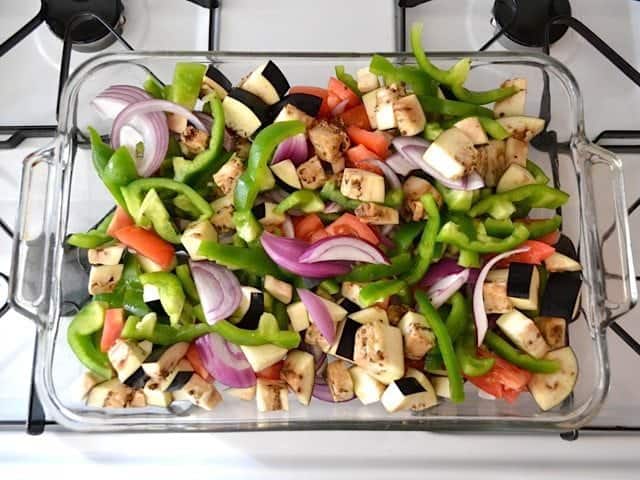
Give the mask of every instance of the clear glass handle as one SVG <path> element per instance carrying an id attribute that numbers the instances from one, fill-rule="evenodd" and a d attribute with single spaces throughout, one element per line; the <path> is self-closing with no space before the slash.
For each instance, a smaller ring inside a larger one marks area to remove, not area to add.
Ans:
<path id="1" fill-rule="evenodd" d="M 49 186 L 52 182 L 53 169 L 52 164 L 56 150 L 55 145 L 50 145 L 29 155 L 24 161 L 21 183 L 20 201 L 16 232 L 14 237 L 9 294 L 10 303 L 15 310 L 31 319 L 40 327 L 45 326 L 41 315 L 49 308 L 49 280 L 51 275 L 52 235 L 48 230 L 50 223 L 47 218 L 48 207 L 51 202 L 51 194 Z"/>
<path id="2" fill-rule="evenodd" d="M 607 326 L 618 317 L 632 309 L 637 302 L 638 296 L 629 225 L 621 159 L 611 152 L 591 143 L 586 143 L 578 147 L 585 161 L 586 168 L 590 169 L 596 166 L 606 166 L 609 172 L 613 196 L 613 212 L 605 212 L 612 213 L 613 228 L 618 244 L 620 268 L 620 278 L 622 282 L 621 299 L 612 300 L 607 293 L 603 294 L 605 302 L 604 307 L 607 312 L 607 317 L 604 322 L 603 326 Z M 592 207 L 597 210 L 597 204 Z M 582 206 L 589 209 L 588 205 Z"/>

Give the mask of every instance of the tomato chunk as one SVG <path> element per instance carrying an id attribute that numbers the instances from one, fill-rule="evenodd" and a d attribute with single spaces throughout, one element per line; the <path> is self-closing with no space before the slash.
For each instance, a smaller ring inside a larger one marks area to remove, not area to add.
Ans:
<path id="1" fill-rule="evenodd" d="M 372 132 L 356 126 L 349 126 L 347 129 L 347 133 L 352 141 L 357 144 L 365 146 L 369 150 L 377 155 L 378 158 L 386 158 L 388 155 L 389 147 L 391 142 L 388 136 L 381 132 L 376 131 Z"/>
<path id="2" fill-rule="evenodd" d="M 342 235 L 350 236 L 364 240 L 374 245 L 379 245 L 379 239 L 369 226 L 364 223 L 356 216 L 350 213 L 345 213 L 326 228 L 326 232 L 331 236 Z"/>
<path id="3" fill-rule="evenodd" d="M 107 352 L 115 343 L 118 338 L 120 338 L 121 333 L 124 326 L 124 308 L 113 308 L 106 311 L 102 334 L 100 342 L 100 350 L 103 352 Z"/>
<path id="4" fill-rule="evenodd" d="M 154 232 L 132 225 L 120 229 L 114 233 L 114 237 L 127 246 L 144 256 L 150 259 L 164 269 L 170 268 L 174 261 L 175 257 L 175 251 L 173 246 L 161 238 Z"/>

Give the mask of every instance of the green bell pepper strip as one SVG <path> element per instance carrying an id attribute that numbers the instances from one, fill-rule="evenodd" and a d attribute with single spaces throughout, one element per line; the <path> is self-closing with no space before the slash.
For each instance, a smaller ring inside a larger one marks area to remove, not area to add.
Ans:
<path id="1" fill-rule="evenodd" d="M 369 71 L 374 74 L 383 77 L 387 86 L 393 83 L 402 82 L 411 88 L 416 95 L 424 95 L 433 96 L 437 95 L 437 83 L 423 71 L 417 68 L 408 65 L 396 67 L 386 58 L 380 55 L 376 54 L 372 57 L 369 68 Z"/>
<path id="2" fill-rule="evenodd" d="M 199 95 L 201 85 L 207 66 L 197 63 L 184 63 L 176 63 L 171 87 L 168 91 L 168 99 L 185 107 L 191 110 L 194 108 Z"/>
<path id="3" fill-rule="evenodd" d="M 414 261 L 411 254 L 404 252 L 395 256 L 390 259 L 390 265 L 380 264 L 363 264 L 356 266 L 348 273 L 337 278 L 341 282 L 345 281 L 358 282 L 369 282 L 378 280 L 403 274 L 410 270 L 413 265 Z"/>
<path id="4" fill-rule="evenodd" d="M 164 91 L 163 86 L 158 83 L 150 74 L 143 83 L 143 89 L 150 95 L 154 98 L 159 99 L 164 99 Z"/>
<path id="5" fill-rule="evenodd" d="M 458 117 L 468 117 L 472 116 L 483 117 L 493 117 L 493 111 L 484 107 L 467 103 L 454 100 L 443 99 L 433 96 L 419 95 L 418 98 L 425 112 L 435 113 L 444 115 L 448 115 Z"/>
<path id="6" fill-rule="evenodd" d="M 544 208 L 555 209 L 565 204 L 569 198 L 569 195 L 563 191 L 539 184 L 530 184 L 509 191 L 488 196 L 475 204 L 469 211 L 469 216 L 474 217 L 488 213 L 495 218 L 500 219 L 508 218 L 515 210 L 512 203 L 525 202 L 529 206 L 533 208 Z M 505 217 L 503 213 L 508 203 L 511 203 L 513 210 Z"/>
<path id="7" fill-rule="evenodd" d="M 542 184 L 546 185 L 550 179 L 538 165 L 530 160 L 527 160 L 526 164 L 526 168 L 534 177 L 536 184 Z"/>
<path id="8" fill-rule="evenodd" d="M 401 207 L 403 203 L 404 198 L 404 194 L 403 189 L 400 188 L 387 191 L 385 197 L 384 201 L 384 205 L 391 208 L 397 209 Z"/>
<path id="9" fill-rule="evenodd" d="M 390 296 L 398 294 L 407 288 L 407 284 L 402 280 L 380 280 L 375 282 L 369 283 L 360 290 L 359 298 L 364 307 L 368 307 L 378 302 L 381 302 Z"/>
<path id="10" fill-rule="evenodd" d="M 444 323 L 451 341 L 454 342 L 458 339 L 465 329 L 470 323 L 471 319 L 471 311 L 468 303 L 464 296 L 459 292 L 455 292 L 447 302 L 451 304 L 451 308 L 446 316 Z M 441 355 L 440 347 L 437 345 L 428 352 L 431 356 Z M 441 308 L 439 312 L 440 317 L 444 316 Z"/>
<path id="11" fill-rule="evenodd" d="M 324 210 L 325 205 L 319 194 L 312 190 L 302 189 L 303 190 L 298 190 L 290 194 L 279 203 L 274 209 L 275 213 L 283 214 L 287 212 L 288 210 L 296 208 L 306 213 L 312 213 Z"/>
<path id="12" fill-rule="evenodd" d="M 462 249 L 460 252 L 457 262 L 460 266 L 467 268 L 480 268 L 482 264 L 480 257 L 478 253 Z"/>
<path id="13" fill-rule="evenodd" d="M 516 220 L 515 223 L 523 224 L 529 231 L 529 239 L 536 239 L 553 232 L 559 229 L 562 223 L 562 217 L 556 214 L 554 217 L 544 220 L 537 220 L 533 222 L 524 222 L 520 220 Z M 486 226 L 486 220 L 485 223 Z"/>
<path id="14" fill-rule="evenodd" d="M 555 360 L 537 359 L 527 354 L 521 352 L 516 349 L 498 335 L 491 331 L 487 331 L 484 340 L 486 346 L 503 359 L 525 370 L 535 373 L 554 373 L 558 371 L 560 367 L 559 363 Z"/>
<path id="15" fill-rule="evenodd" d="M 139 276 L 139 280 L 142 285 L 154 285 L 159 291 L 161 305 L 169 317 L 172 325 L 178 324 L 185 302 L 186 297 L 180 280 L 173 274 L 165 272 L 153 272 L 149 273 L 145 273 Z"/>
<path id="16" fill-rule="evenodd" d="M 418 259 L 411 271 L 406 274 L 403 278 L 408 285 L 413 285 L 422 279 L 427 271 L 433 259 L 436 241 L 440 227 L 440 212 L 437 204 L 430 194 L 426 194 L 420 199 L 428 216 L 427 221 L 417 248 Z"/>
<path id="17" fill-rule="evenodd" d="M 360 97 L 363 95 L 358 88 L 356 79 L 350 74 L 345 71 L 345 67 L 342 65 L 335 66 L 335 71 L 337 79 L 344 83 L 351 91 Z"/>
<path id="18" fill-rule="evenodd" d="M 200 301 L 199 296 L 197 289 L 190 272 L 189 266 L 187 264 L 183 264 L 177 266 L 175 270 L 177 278 L 179 279 L 182 285 L 183 289 L 187 296 L 192 302 L 197 303 Z"/>
<path id="19" fill-rule="evenodd" d="M 67 340 L 70 347 L 80 362 L 91 371 L 102 378 L 109 379 L 114 375 L 108 358 L 106 354 L 101 352 L 94 341 L 93 334 L 100 330 L 103 326 L 106 313 L 107 305 L 102 302 L 92 301 L 85 305 L 76 315 L 69 324 L 67 331 Z"/>
<path id="20" fill-rule="evenodd" d="M 173 205 L 182 213 L 192 218 L 197 218 L 200 216 L 200 212 L 195 208 L 191 202 L 186 196 L 180 194 L 175 196 L 172 200 Z"/>
<path id="21" fill-rule="evenodd" d="M 476 343 L 473 329 L 468 329 L 458 340 L 455 345 L 455 351 L 461 367 L 463 374 L 468 377 L 476 377 L 485 375 L 492 369 L 495 363 L 495 358 L 481 358 L 476 356 Z"/>
<path id="22" fill-rule="evenodd" d="M 358 200 L 351 199 L 345 196 L 341 193 L 339 188 L 334 181 L 332 180 L 325 183 L 320 192 L 320 196 L 323 200 L 334 202 L 346 209 L 350 210 L 354 210 L 362 203 Z"/>
<path id="23" fill-rule="evenodd" d="M 177 231 L 166 208 L 155 189 L 151 188 L 147 192 L 139 210 L 138 215 L 145 218 L 145 222 L 148 220 L 152 224 L 155 231 L 159 236 L 170 243 L 177 244 L 181 244 L 181 236 Z"/>
<path id="24" fill-rule="evenodd" d="M 114 216 L 114 212 L 112 212 L 103 218 L 103 219 L 97 227 L 85 233 L 73 234 L 68 237 L 67 244 L 81 248 L 87 249 L 96 248 L 105 244 L 113 240 L 106 232 Z"/>
<path id="25" fill-rule="evenodd" d="M 439 122 L 430 122 L 426 123 L 423 135 L 424 138 L 429 141 L 435 141 L 438 137 L 444 130 Z"/>
<path id="26" fill-rule="evenodd" d="M 276 299 L 274 299 L 272 307 L 272 312 L 277 321 L 279 331 L 280 330 L 287 330 L 289 325 L 289 319 L 286 307 L 286 305 Z"/>
<path id="27" fill-rule="evenodd" d="M 213 214 L 211 207 L 207 201 L 191 187 L 180 182 L 171 179 L 154 177 L 135 180 L 125 187 L 122 187 L 121 190 L 125 198 L 129 212 L 134 218 L 138 222 L 140 208 L 142 203 L 142 199 L 143 193 L 151 189 L 164 189 L 175 193 L 184 195 L 200 213 L 199 220 L 209 219 Z"/>
<path id="28" fill-rule="evenodd" d="M 434 185 L 443 198 L 445 203 L 450 211 L 457 212 L 466 212 L 470 210 L 474 200 L 474 192 L 472 191 L 457 190 L 451 189 L 436 181 Z"/>
<path id="29" fill-rule="evenodd" d="M 260 232 L 259 225 L 251 210 L 261 189 L 265 188 L 269 182 L 273 183 L 274 179 L 268 166 L 275 150 L 280 143 L 289 137 L 306 132 L 306 127 L 302 121 L 285 121 L 271 124 L 259 132 L 255 138 L 250 149 L 246 169 L 239 178 L 234 191 L 234 203 L 235 211 L 233 220 L 239 235 L 246 241 L 254 240 Z"/>
<path id="30" fill-rule="evenodd" d="M 267 275 L 271 275 L 277 278 L 281 278 L 285 277 L 282 272 L 261 247 L 257 246 L 253 247 L 242 247 L 238 246 L 221 244 L 216 242 L 206 240 L 201 242 L 200 246 L 197 254 L 205 257 L 210 260 L 232 269 L 241 269 L 263 277 Z"/>
<path id="31" fill-rule="evenodd" d="M 513 222 L 509 219 L 499 220 L 489 217 L 484 220 L 484 227 L 488 235 L 495 237 L 503 238 L 507 237 L 513 233 L 514 227 Z M 531 230 L 530 232 L 529 238 L 531 238 Z"/>
<path id="32" fill-rule="evenodd" d="M 142 318 L 136 325 L 137 330 L 139 331 L 141 335 L 148 335 L 148 336 L 152 335 L 158 320 L 156 312 L 150 312 L 142 317 Z"/>
<path id="33" fill-rule="evenodd" d="M 472 240 L 462 232 L 459 226 L 455 223 L 450 221 L 445 224 L 437 235 L 437 241 L 455 246 L 461 249 L 479 253 L 501 253 L 515 248 L 528 239 L 529 233 L 526 227 L 519 224 L 514 227 L 514 231 L 510 236 L 503 239 L 495 238 L 486 236 L 480 237 L 476 240 Z"/>
<path id="34" fill-rule="evenodd" d="M 485 91 L 472 91 L 467 89 L 461 84 L 452 84 L 448 86 L 458 100 L 468 103 L 478 105 L 484 105 L 503 100 L 512 96 L 520 91 L 517 87 L 513 86 L 509 87 L 502 87 Z"/>
<path id="35" fill-rule="evenodd" d="M 77 233 L 69 236 L 66 241 L 67 244 L 78 248 L 89 249 L 100 247 L 113 240 L 113 238 L 105 233 L 100 232 L 96 230 L 91 230 L 85 233 Z"/>
<path id="36" fill-rule="evenodd" d="M 138 278 L 142 271 L 135 255 L 127 255 L 124 264 L 124 268 L 121 278 L 113 292 L 104 294 L 99 294 L 94 296 L 94 300 L 106 302 L 110 308 L 123 308 L 128 312 L 134 315 L 143 316 L 151 311 L 144 301 L 143 296 L 143 288 Z"/>
<path id="37" fill-rule="evenodd" d="M 480 116 L 482 117 L 477 117 L 481 125 L 487 134 L 491 137 L 497 140 L 503 140 L 511 136 L 510 134 L 499 122 L 492 118 L 486 117 Z"/>
<path id="38" fill-rule="evenodd" d="M 113 197 L 117 204 L 126 209 L 126 204 L 121 191 L 121 187 L 138 177 L 135 168 L 135 164 L 128 151 L 124 146 L 117 150 L 117 154 L 110 146 L 103 142 L 98 132 L 94 128 L 88 127 L 92 152 L 92 162 L 97 173 Z"/>
<path id="39" fill-rule="evenodd" d="M 323 289 L 328 293 L 331 295 L 334 295 L 340 292 L 341 287 L 337 280 L 330 279 L 325 279 L 320 283 L 319 287 Z"/>
<path id="40" fill-rule="evenodd" d="M 212 107 L 213 122 L 212 124 L 208 149 L 196 155 L 193 160 L 188 160 L 178 156 L 173 159 L 174 177 L 176 181 L 192 185 L 202 179 L 210 180 L 211 175 L 217 172 L 228 159 L 227 157 L 222 155 L 225 129 L 225 124 L 224 111 L 220 99 L 214 96 L 210 100 Z"/>
<path id="41" fill-rule="evenodd" d="M 413 222 L 401 224 L 396 230 L 392 238 L 395 245 L 394 251 L 397 255 L 407 251 L 412 246 L 414 241 L 424 229 L 426 222 L 422 221 L 420 222 Z"/>
<path id="42" fill-rule="evenodd" d="M 454 350 L 453 343 L 446 327 L 440 316 L 429 300 L 424 291 L 416 290 L 415 295 L 419 310 L 423 315 L 429 328 L 434 332 L 442 357 L 450 383 L 451 398 L 453 402 L 458 403 L 464 401 L 463 379 L 461 373 L 461 368 Z"/>
<path id="43" fill-rule="evenodd" d="M 468 58 L 463 58 L 451 68 L 448 70 L 442 70 L 430 62 L 422 46 L 422 33 L 423 27 L 422 23 L 414 23 L 411 29 L 410 40 L 413 54 L 419 67 L 432 78 L 438 82 L 448 86 L 463 84 L 467 77 L 470 69 L 471 60 Z"/>

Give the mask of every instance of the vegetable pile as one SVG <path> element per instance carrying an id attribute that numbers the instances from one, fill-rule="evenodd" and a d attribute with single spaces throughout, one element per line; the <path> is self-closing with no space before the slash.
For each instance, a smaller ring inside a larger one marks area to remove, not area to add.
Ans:
<path id="1" fill-rule="evenodd" d="M 227 395 L 256 402 L 259 411 L 288 410 L 290 390 L 303 406 L 312 401 L 343 402 L 356 398 L 366 405 L 380 401 L 387 411 L 422 410 L 438 405 L 438 397 L 461 403 L 475 387 L 486 397 L 513 402 L 527 390 L 543 411 L 560 405 L 573 390 L 577 377 L 577 359 L 567 343 L 567 325 L 578 313 L 582 271 L 572 241 L 560 233 L 563 218 L 555 212 L 570 199 L 567 193 L 551 187 L 543 170 L 528 159 L 529 141 L 545 129 L 544 120 L 525 115 L 526 78 L 509 79 L 492 91 L 476 92 L 463 87 L 470 72 L 470 59 L 462 59 L 447 71 L 432 64 L 421 47 L 421 25 L 414 25 L 410 38 L 417 65 L 396 66 L 378 54 L 354 76 L 338 65 L 326 88 L 291 84 L 272 60 L 252 71 L 236 85 L 213 65 L 177 63 L 172 83 L 164 87 L 151 78 L 141 87 L 113 84 L 93 100 L 94 109 L 113 121 L 108 144 L 94 128 L 90 132 L 94 168 L 115 201 L 115 208 L 94 230 L 69 236 L 68 244 L 88 251 L 90 300 L 72 320 L 67 329 L 69 346 L 88 371 L 83 378 L 83 395 L 89 407 L 166 407 L 178 400 L 212 410 Z"/>

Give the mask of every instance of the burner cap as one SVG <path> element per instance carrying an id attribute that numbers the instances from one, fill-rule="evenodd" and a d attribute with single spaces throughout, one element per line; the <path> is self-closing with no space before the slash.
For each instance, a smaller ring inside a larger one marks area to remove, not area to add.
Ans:
<path id="1" fill-rule="evenodd" d="M 122 14 L 124 9 L 120 0 L 41 0 L 46 23 L 57 37 L 64 39 L 66 27 L 69 21 L 75 16 L 82 13 L 93 13 L 101 18 L 114 29 L 120 30 Z M 75 49 L 86 51 L 99 50 L 111 44 L 115 39 L 108 29 L 103 26 L 101 22 L 95 19 L 88 19 L 77 24 L 73 29 L 71 36 Z"/>
<path id="2" fill-rule="evenodd" d="M 504 33 L 507 38 L 521 45 L 529 47 L 540 47 L 544 45 L 545 28 L 548 21 L 556 16 L 565 15 L 571 15 L 571 8 L 569 0 L 496 0 L 493 9 L 493 14 L 499 28 L 509 24 L 515 14 L 515 20 Z M 550 30 L 550 43 L 554 43 L 562 37 L 569 28 L 565 25 L 553 25 Z"/>

